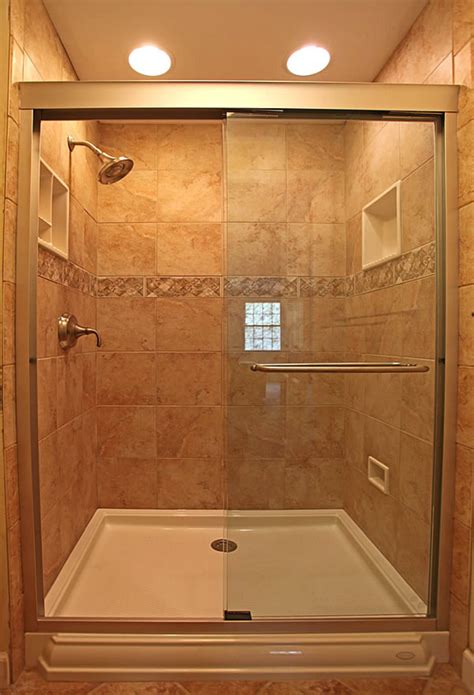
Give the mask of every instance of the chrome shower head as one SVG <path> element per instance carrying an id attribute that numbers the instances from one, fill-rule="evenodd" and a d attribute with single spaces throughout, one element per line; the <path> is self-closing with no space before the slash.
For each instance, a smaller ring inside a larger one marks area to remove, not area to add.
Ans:
<path id="1" fill-rule="evenodd" d="M 76 146 L 83 146 L 87 147 L 97 155 L 104 163 L 98 173 L 97 177 L 99 182 L 106 185 L 114 183 L 122 179 L 130 172 L 134 165 L 134 163 L 132 159 L 123 155 L 116 157 L 108 154 L 93 144 L 87 141 L 80 141 L 68 136 L 67 140 L 69 149 L 72 152 Z"/>

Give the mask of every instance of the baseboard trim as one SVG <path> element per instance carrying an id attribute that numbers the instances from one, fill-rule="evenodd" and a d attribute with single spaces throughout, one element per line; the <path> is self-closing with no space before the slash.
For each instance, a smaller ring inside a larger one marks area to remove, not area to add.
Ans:
<path id="1" fill-rule="evenodd" d="M 26 639 L 28 668 L 37 668 L 47 680 L 128 681 L 166 680 L 287 679 L 304 679 L 358 676 L 428 676 L 437 661 L 446 661 L 448 652 L 448 633 L 375 633 L 256 635 L 204 635 L 182 636 L 176 635 L 40 634 L 28 633 Z"/>
<path id="2" fill-rule="evenodd" d="M 462 666 L 462 679 L 465 685 L 468 689 L 470 693 L 474 694 L 474 652 L 467 648 L 463 653 Z"/>
<path id="3" fill-rule="evenodd" d="M 0 652 L 0 689 L 6 689 L 10 684 L 10 663 L 8 654 L 5 652 Z"/>

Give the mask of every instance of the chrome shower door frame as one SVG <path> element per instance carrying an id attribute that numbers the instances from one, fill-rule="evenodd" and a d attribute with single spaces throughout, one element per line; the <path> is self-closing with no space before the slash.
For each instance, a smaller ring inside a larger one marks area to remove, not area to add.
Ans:
<path id="1" fill-rule="evenodd" d="M 25 598 L 25 630 L 34 633 L 115 633 L 192 635 L 196 634 L 249 635 L 320 633 L 425 632 L 446 630 L 448 626 L 456 415 L 457 317 L 457 218 L 456 135 L 457 87 L 404 85 L 315 83 L 307 82 L 229 82 L 138 82 L 104 82 L 22 83 L 20 87 L 21 103 L 17 262 L 16 388 L 23 567 Z M 436 513 L 432 527 L 435 588 L 429 617 L 257 620 L 246 622 L 226 622 L 222 620 L 189 620 L 61 619 L 45 617 L 42 575 L 38 460 L 36 314 L 37 234 L 37 194 L 39 182 L 39 145 L 41 120 L 118 119 L 204 119 L 224 117 L 227 111 L 275 112 L 336 115 L 358 114 L 371 118 L 430 120 L 436 122 L 437 235 L 437 374 L 435 478 L 434 491 Z"/>

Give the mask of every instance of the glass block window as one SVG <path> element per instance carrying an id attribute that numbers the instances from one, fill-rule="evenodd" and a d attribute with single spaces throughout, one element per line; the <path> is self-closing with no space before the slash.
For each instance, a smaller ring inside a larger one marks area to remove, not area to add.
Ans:
<path id="1" fill-rule="evenodd" d="M 245 350 L 252 351 L 281 350 L 281 309 L 280 302 L 246 302 L 245 307 Z"/>

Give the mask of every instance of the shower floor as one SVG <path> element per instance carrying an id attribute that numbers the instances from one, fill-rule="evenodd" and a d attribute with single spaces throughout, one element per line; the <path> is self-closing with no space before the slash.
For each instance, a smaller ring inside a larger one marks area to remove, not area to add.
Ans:
<path id="1" fill-rule="evenodd" d="M 421 615 L 427 611 L 424 603 L 343 510 L 273 511 L 242 511 L 110 510 L 100 509 L 94 515 L 45 598 L 46 616 L 143 618 L 152 619 L 167 618 L 223 618 L 223 608 L 251 611 L 252 617 L 299 617 Z M 211 542 L 225 536 L 237 543 L 237 550 L 229 554 L 211 549 Z"/>

